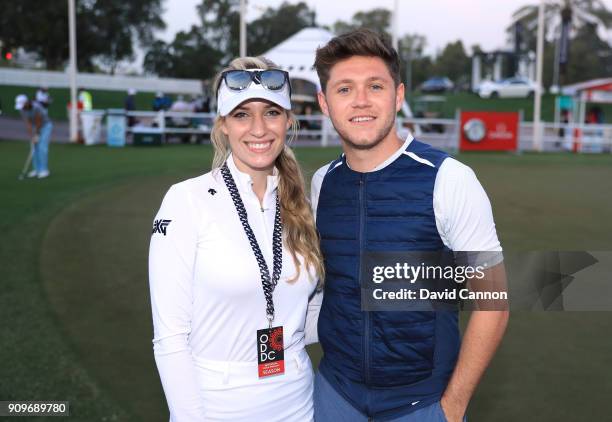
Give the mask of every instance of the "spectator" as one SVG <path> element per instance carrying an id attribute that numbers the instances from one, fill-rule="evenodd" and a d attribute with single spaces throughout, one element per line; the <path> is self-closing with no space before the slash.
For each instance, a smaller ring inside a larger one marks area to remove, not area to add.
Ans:
<path id="1" fill-rule="evenodd" d="M 128 113 L 136 110 L 136 106 L 135 99 L 136 91 L 134 88 L 130 88 L 125 99 L 124 104 L 124 108 L 126 111 Z M 133 127 L 136 121 L 135 117 L 128 115 L 127 120 L 128 127 Z"/>
<path id="2" fill-rule="evenodd" d="M 179 95 L 176 100 L 172 105 L 170 109 L 171 112 L 184 113 L 189 113 L 193 112 L 193 108 L 192 104 L 185 101 L 183 96 Z M 178 128 L 187 128 L 190 126 L 191 122 L 190 118 L 186 117 L 178 116 L 172 116 L 171 119 L 171 125 Z M 189 143 L 191 136 L 190 134 L 180 134 L 180 138 L 182 143 Z"/>
<path id="3" fill-rule="evenodd" d="M 167 103 L 164 95 L 161 91 L 157 91 L 156 94 L 152 104 L 152 110 L 158 112 L 156 111 L 166 110 L 167 108 Z"/>
<path id="4" fill-rule="evenodd" d="M 603 111 L 601 107 L 599 106 L 594 106 L 589 109 L 589 110 L 586 117 L 586 123 L 591 124 L 601 124 L 604 122 Z"/>
<path id="5" fill-rule="evenodd" d="M 77 143 L 85 143 L 85 133 L 87 125 L 84 121 L 82 111 L 88 112 L 93 110 L 93 99 L 91 93 L 83 88 L 79 88 L 78 91 L 77 102 L 78 100 L 78 109 L 77 113 L 78 117 L 78 132 Z"/>
<path id="6" fill-rule="evenodd" d="M 91 93 L 87 91 L 83 88 L 82 88 L 80 89 L 79 90 L 78 96 L 78 100 L 82 105 L 82 110 L 85 111 L 89 111 L 93 110 L 93 101 Z"/>
<path id="7" fill-rule="evenodd" d="M 193 112 L 193 108 L 191 104 L 185 101 L 183 96 L 179 95 L 176 101 L 171 105 L 170 111 L 175 112 Z M 173 125 L 180 127 L 184 127 L 189 125 L 189 119 L 184 117 L 173 117 L 172 120 Z"/>
<path id="8" fill-rule="evenodd" d="M 203 107 L 204 103 L 203 96 L 201 95 L 192 95 L 191 100 L 191 107 L 193 111 L 198 113 L 202 112 Z"/>
<path id="9" fill-rule="evenodd" d="M 36 92 L 35 97 L 35 101 L 39 103 L 41 105 L 47 110 L 52 101 L 52 99 L 50 95 L 46 86 L 41 86 Z"/>
<path id="10" fill-rule="evenodd" d="M 299 121 L 300 123 L 300 128 L 306 130 L 310 130 L 311 128 L 311 122 L 312 121 L 307 118 Z M 306 104 L 302 109 L 301 115 L 308 117 L 312 116 L 312 108 L 313 107 L 308 104 Z"/>
<path id="11" fill-rule="evenodd" d="M 566 133 L 565 128 L 567 124 L 569 124 L 571 113 L 570 115 L 570 110 L 563 108 L 560 113 L 560 121 L 563 125 L 559 127 L 558 134 L 560 140 L 557 144 L 558 147 L 560 145 L 560 141 L 564 139 Z"/>
<path id="12" fill-rule="evenodd" d="M 172 100 L 170 96 L 166 94 L 164 94 L 162 103 L 164 108 L 164 110 L 169 110 L 172 105 Z"/>
<path id="13" fill-rule="evenodd" d="M 200 94 L 198 95 L 192 95 L 191 102 L 191 107 L 193 112 L 198 113 L 203 113 L 204 103 L 204 97 Z M 191 120 L 191 127 L 197 128 L 204 123 L 204 119 L 201 117 L 193 117 Z"/>
<path id="14" fill-rule="evenodd" d="M 210 103 L 210 97 L 206 96 L 203 96 L 202 112 L 206 113 L 210 113 L 211 112 Z"/>

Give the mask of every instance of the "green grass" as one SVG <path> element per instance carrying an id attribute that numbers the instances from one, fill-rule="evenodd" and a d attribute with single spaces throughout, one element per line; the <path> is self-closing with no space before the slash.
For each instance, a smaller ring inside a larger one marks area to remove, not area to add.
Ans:
<path id="1" fill-rule="evenodd" d="M 152 335 L 146 269 L 146 260 L 150 223 L 166 189 L 174 182 L 206 172 L 210 162 L 211 148 L 188 145 L 115 149 L 52 144 L 50 179 L 16 181 L 27 150 L 26 143 L 0 142 L 0 203 L 0 260 L 3 269 L 0 284 L 0 400 L 71 400 L 73 421 L 167 421 L 167 410 L 153 360 L 151 342 Z M 608 335 L 612 315 L 605 313 L 514 313 L 505 341 L 473 399 L 469 415 L 471 420 L 513 421 L 518 420 L 607 420 L 611 407 L 609 403 L 612 340 Z M 499 236 L 506 249 L 558 249 L 611 250 L 612 241 L 612 156 L 465 154 L 458 157 L 474 168 L 492 200 Z M 337 155 L 338 149 L 298 148 L 297 154 L 308 179 L 317 168 Z M 316 362 L 320 352 L 313 347 L 310 352 Z"/>

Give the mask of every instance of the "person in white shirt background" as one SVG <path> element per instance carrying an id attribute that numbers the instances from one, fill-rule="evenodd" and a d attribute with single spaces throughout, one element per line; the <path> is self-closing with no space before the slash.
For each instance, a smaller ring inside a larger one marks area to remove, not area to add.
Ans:
<path id="1" fill-rule="evenodd" d="M 296 128 L 296 121 L 291 112 L 289 77 L 264 58 L 239 58 L 216 78 L 218 113 L 211 136 L 215 151 L 212 172 L 173 185 L 166 194 L 154 222 L 149 254 L 149 274 L 154 330 L 154 355 L 173 422 L 226 420 L 237 421 L 309 421 L 313 419 L 313 376 L 311 362 L 305 350 L 305 328 L 308 303 L 323 276 L 323 267 L 313 215 L 306 197 L 300 168 L 286 142 L 287 130 Z"/>
<path id="2" fill-rule="evenodd" d="M 36 101 L 40 104 L 46 109 L 48 109 L 50 104 L 52 103 L 52 99 L 50 95 L 46 86 L 41 86 L 36 92 L 35 97 L 35 101 Z"/>

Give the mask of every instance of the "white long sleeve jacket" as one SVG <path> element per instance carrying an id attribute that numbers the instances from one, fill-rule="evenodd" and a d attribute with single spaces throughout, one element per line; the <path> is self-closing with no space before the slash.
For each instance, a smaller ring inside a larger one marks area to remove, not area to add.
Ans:
<path id="1" fill-rule="evenodd" d="M 166 195 L 154 222 L 149 255 L 149 275 L 154 331 L 154 354 L 173 421 L 202 421 L 204 413 L 200 389 L 205 387 L 205 381 L 199 378 L 193 358 L 221 361 L 252 362 L 257 360 L 256 337 L 257 330 L 267 327 L 266 303 L 261 284 L 259 268 L 230 196 L 219 170 L 173 185 Z M 286 353 L 297 352 L 305 346 L 304 331 L 308 301 L 316 286 L 316 280 L 302 268 L 298 279 L 290 284 L 287 280 L 294 277 L 296 269 L 288 249 L 283 248 L 283 265 L 280 279 L 273 293 L 275 312 L 274 325 L 284 326 L 284 344 Z M 262 207 L 253 191 L 251 177 L 238 171 L 231 155 L 228 164 L 245 206 L 250 224 L 269 268 L 272 269 L 272 238 L 275 210 L 275 197 L 279 176 L 269 176 Z"/>

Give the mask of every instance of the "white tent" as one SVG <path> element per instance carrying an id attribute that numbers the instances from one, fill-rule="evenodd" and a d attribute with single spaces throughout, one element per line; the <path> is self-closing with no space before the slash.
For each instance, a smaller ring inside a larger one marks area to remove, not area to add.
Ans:
<path id="1" fill-rule="evenodd" d="M 319 80 L 313 66 L 315 59 L 316 49 L 325 44 L 335 35 L 331 32 L 321 28 L 316 28 L 312 27 L 303 29 L 263 54 L 263 56 L 271 60 L 283 69 L 288 71 L 292 79 L 302 79 L 315 84 L 318 90 L 320 90 Z"/>

